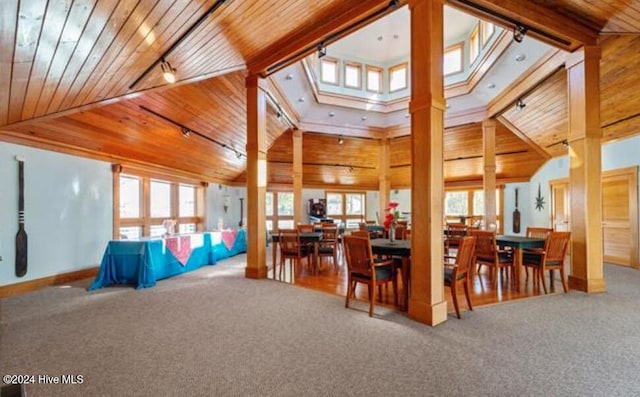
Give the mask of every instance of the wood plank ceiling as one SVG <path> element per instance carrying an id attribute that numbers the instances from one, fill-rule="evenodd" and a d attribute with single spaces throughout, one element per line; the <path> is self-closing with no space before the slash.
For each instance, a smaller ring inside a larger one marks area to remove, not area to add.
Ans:
<path id="1" fill-rule="evenodd" d="M 128 160 L 175 169 L 210 181 L 243 183 L 246 158 L 237 156 L 246 146 L 246 104 L 243 71 L 248 64 L 259 64 L 273 49 L 295 37 L 310 36 L 338 16 L 353 9 L 353 1 L 345 0 L 228 0 L 165 58 L 178 70 L 178 84 L 166 87 L 158 66 L 131 89 L 131 84 L 212 6 L 216 0 L 29 0 L 3 0 L 0 15 L 0 116 L 1 140 L 43 146 L 54 144 L 56 149 L 116 161 Z M 640 80 L 636 65 L 640 64 L 640 0 L 595 1 L 561 0 L 553 2 L 533 0 L 607 35 L 602 38 L 601 87 L 601 116 L 605 141 L 640 133 L 640 98 L 635 92 Z M 378 187 L 377 140 L 345 138 L 345 145 L 338 145 L 336 136 L 307 133 L 303 134 L 304 186 L 338 185 L 374 189 Z M 560 143 L 566 136 L 566 71 L 560 70 L 525 96 L 527 107 L 521 111 L 506 109 L 501 116 L 552 157 L 567 153 Z M 482 180 L 482 151 L 480 126 L 475 124 L 448 129 L 445 134 L 445 176 L 448 182 Z M 543 157 L 500 124 L 497 139 L 498 179 L 528 179 L 544 161 Z M 291 133 L 280 134 L 289 128 L 268 108 L 269 184 L 291 184 Z M 392 140 L 392 187 L 410 186 L 408 136 Z M 141 105 L 200 134 L 183 137 L 178 127 L 143 109 Z M 388 4 L 385 0 L 367 0 L 367 4 Z M 617 36 L 612 32 L 635 33 Z"/>

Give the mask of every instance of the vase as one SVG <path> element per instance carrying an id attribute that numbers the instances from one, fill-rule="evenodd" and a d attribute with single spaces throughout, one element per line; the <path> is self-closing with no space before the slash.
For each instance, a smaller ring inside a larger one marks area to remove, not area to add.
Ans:
<path id="1" fill-rule="evenodd" d="M 396 230 L 395 225 L 391 225 L 389 229 L 389 241 L 390 243 L 394 243 L 396 239 L 395 236 Z"/>

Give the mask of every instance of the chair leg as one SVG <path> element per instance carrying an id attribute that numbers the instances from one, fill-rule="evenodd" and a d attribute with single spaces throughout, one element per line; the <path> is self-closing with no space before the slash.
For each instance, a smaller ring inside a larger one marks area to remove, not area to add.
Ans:
<path id="1" fill-rule="evenodd" d="M 453 281 L 450 288 L 451 288 L 452 299 L 454 304 L 455 311 L 458 318 L 459 319 L 461 318 L 459 308 L 457 297 L 457 291 L 456 287 L 457 283 L 456 281 Z"/>
<path id="2" fill-rule="evenodd" d="M 467 279 L 465 279 L 464 282 L 464 291 L 466 299 L 468 306 L 471 311 L 473 310 L 470 298 L 469 287 L 469 283 Z"/>
<path id="3" fill-rule="evenodd" d="M 566 279 L 565 275 L 564 266 L 560 267 L 560 272 L 561 280 L 564 292 L 565 293 L 567 293 L 568 292 L 568 288 Z"/>
<path id="4" fill-rule="evenodd" d="M 397 277 L 397 273 L 394 273 L 393 276 L 392 280 L 394 295 L 394 302 L 395 306 L 398 306 L 398 288 Z"/>
<path id="5" fill-rule="evenodd" d="M 375 286 L 370 283 L 369 284 L 369 295 L 370 301 L 369 316 L 372 317 L 373 315 L 374 304 L 376 296 L 376 290 Z"/>
<path id="6" fill-rule="evenodd" d="M 349 308 L 350 299 L 351 295 L 354 291 L 355 286 L 354 286 L 350 276 L 349 275 L 347 285 L 348 289 L 346 295 L 345 307 L 348 308 Z"/>
<path id="7" fill-rule="evenodd" d="M 548 293 L 547 290 L 546 283 L 544 277 L 544 269 L 542 268 L 538 268 L 539 276 L 540 281 L 542 284 L 545 295 L 546 294 Z"/>

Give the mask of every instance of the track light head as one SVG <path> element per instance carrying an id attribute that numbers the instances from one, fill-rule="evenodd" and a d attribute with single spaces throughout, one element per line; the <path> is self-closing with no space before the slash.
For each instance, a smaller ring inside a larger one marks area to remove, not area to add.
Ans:
<path id="1" fill-rule="evenodd" d="M 568 140 L 567 139 L 563 139 L 565 140 L 561 141 L 561 144 L 564 146 L 562 147 L 568 148 L 569 146 Z"/>
<path id="2" fill-rule="evenodd" d="M 521 43 L 523 40 L 528 30 L 528 28 L 523 25 L 519 24 L 517 24 L 514 28 L 513 34 L 513 38 L 517 43 Z"/>
<path id="3" fill-rule="evenodd" d="M 327 50 L 326 46 L 323 41 L 323 43 L 320 43 L 317 48 L 318 52 L 318 57 L 319 59 L 327 55 Z"/>
<path id="4" fill-rule="evenodd" d="M 163 75 L 164 78 L 166 82 L 171 84 L 176 82 L 176 69 L 171 66 L 169 62 L 163 59 L 161 62 L 161 67 Z"/>
<path id="5" fill-rule="evenodd" d="M 182 135 L 186 138 L 188 138 L 190 136 L 191 132 L 191 130 L 185 127 L 182 127 L 181 129 Z"/>
<path id="6" fill-rule="evenodd" d="M 341 145 L 345 144 L 344 143 L 344 140 L 342 136 L 340 136 L 338 140 L 338 144 Z"/>
<path id="7" fill-rule="evenodd" d="M 520 97 L 516 102 L 515 105 L 516 109 L 521 110 L 525 108 L 526 106 L 526 105 Z"/>

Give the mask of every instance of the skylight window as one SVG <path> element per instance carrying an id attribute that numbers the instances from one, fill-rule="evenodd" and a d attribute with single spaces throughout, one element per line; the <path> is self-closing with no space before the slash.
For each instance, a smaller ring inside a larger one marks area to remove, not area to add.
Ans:
<path id="1" fill-rule="evenodd" d="M 333 58 L 324 57 L 320 62 L 321 68 L 321 82 L 329 84 L 338 85 L 339 83 L 338 64 L 338 60 Z"/>
<path id="2" fill-rule="evenodd" d="M 461 72 L 463 69 L 463 43 L 459 43 L 455 45 L 450 47 L 444 50 L 443 68 L 443 72 L 444 76 L 445 76 Z"/>
<path id="3" fill-rule="evenodd" d="M 383 72 L 382 68 L 371 66 L 367 66 L 366 73 L 367 71 L 367 90 L 373 92 L 378 93 L 382 93 L 382 72 Z"/>
<path id="4" fill-rule="evenodd" d="M 487 43 L 495 31 L 495 25 L 492 23 L 484 21 L 480 21 L 480 27 L 482 39 L 482 46 L 484 47 Z"/>
<path id="5" fill-rule="evenodd" d="M 408 72 L 407 63 L 403 63 L 389 68 L 389 88 L 390 92 L 406 89 L 408 77 L 407 79 Z"/>
<path id="6" fill-rule="evenodd" d="M 345 87 L 359 89 L 361 89 L 361 82 L 362 68 L 361 64 L 352 62 L 345 62 Z"/>
<path id="7" fill-rule="evenodd" d="M 477 24 L 472 31 L 469 37 L 470 55 L 470 59 L 469 63 L 471 64 L 475 61 L 478 56 L 480 52 L 480 44 L 479 27 Z"/>

